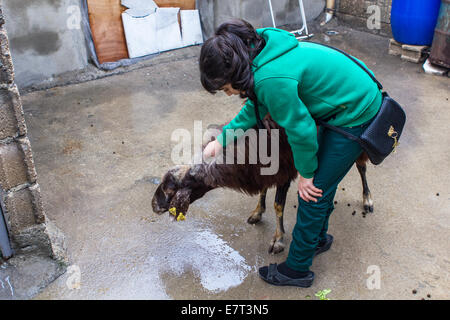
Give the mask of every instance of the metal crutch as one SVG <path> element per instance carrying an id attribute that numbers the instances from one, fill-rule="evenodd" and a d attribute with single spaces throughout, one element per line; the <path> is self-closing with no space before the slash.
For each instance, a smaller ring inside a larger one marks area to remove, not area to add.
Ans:
<path id="1" fill-rule="evenodd" d="M 300 13 L 302 20 L 302 26 L 299 30 L 289 31 L 294 34 L 298 34 L 297 40 L 298 39 L 306 39 L 310 38 L 314 35 L 313 34 L 309 34 L 308 31 L 305 13 L 303 4 L 303 0 L 299 0 L 299 5 Z M 273 24 L 273 27 L 276 28 L 276 24 L 271 0 L 268 0 L 269 2 L 270 11 Z M 302 34 L 304 31 L 306 35 L 302 36 Z"/>

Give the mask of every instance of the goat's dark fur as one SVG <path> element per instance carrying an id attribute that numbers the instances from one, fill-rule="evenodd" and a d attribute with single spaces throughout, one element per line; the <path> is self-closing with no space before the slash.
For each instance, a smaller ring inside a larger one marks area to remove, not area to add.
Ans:
<path id="1" fill-rule="evenodd" d="M 200 198 L 207 192 L 216 188 L 228 188 L 251 195 L 261 194 L 258 205 L 248 219 L 248 223 L 257 223 L 265 209 L 265 196 L 268 188 L 277 187 L 275 203 L 275 208 L 277 219 L 277 228 L 268 252 L 278 253 L 282 251 L 284 247 L 282 240 L 284 232 L 283 223 L 283 216 L 284 206 L 289 185 L 297 176 L 297 171 L 294 165 L 292 152 L 284 130 L 267 115 L 262 121 L 269 132 L 267 150 L 270 150 L 270 129 L 279 129 L 279 171 L 273 175 L 261 175 L 260 171 L 263 166 L 258 159 L 257 164 L 249 164 L 248 158 L 249 142 L 245 138 L 245 164 L 220 164 L 216 162 L 185 166 L 177 166 L 169 170 L 164 176 L 153 197 L 152 204 L 154 212 L 161 214 L 172 208 L 176 208 L 177 216 L 181 213 L 186 214 L 190 203 Z M 363 183 L 363 189 L 364 207 L 366 211 L 373 211 L 372 202 L 365 175 L 367 156 L 364 152 L 356 161 Z"/>

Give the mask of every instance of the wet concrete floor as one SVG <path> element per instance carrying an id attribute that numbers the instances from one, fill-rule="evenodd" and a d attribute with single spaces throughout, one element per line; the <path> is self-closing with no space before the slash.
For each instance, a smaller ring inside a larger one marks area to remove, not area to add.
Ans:
<path id="1" fill-rule="evenodd" d="M 275 216 L 272 204 L 275 190 L 268 191 L 267 210 L 261 222 L 255 226 L 245 223 L 258 199 L 227 190 L 215 190 L 191 205 L 186 222 L 170 223 L 168 215 L 158 216 L 151 210 L 151 198 L 159 178 L 171 167 L 172 131 L 177 128 L 184 128 L 192 132 L 194 120 L 202 120 L 204 126 L 227 122 L 239 111 L 240 99 L 220 93 L 214 96 L 203 90 L 200 83 L 197 60 L 192 58 L 158 62 L 149 67 L 98 80 L 26 94 L 23 102 L 42 192 L 47 214 L 66 235 L 72 268 L 35 298 L 40 299 L 307 299 L 320 290 L 331 289 L 330 299 L 430 299 L 448 299 L 450 290 L 450 247 L 449 238 L 450 191 L 449 78 L 424 75 L 421 66 L 387 55 L 388 39 L 340 27 L 340 35 L 332 36 L 330 43 L 350 52 L 365 61 L 392 95 L 406 108 L 408 120 L 398 151 L 380 166 L 368 168 L 368 180 L 374 199 L 375 213 L 362 217 L 362 185 L 355 167 L 339 185 L 336 208 L 331 217 L 329 231 L 336 239 L 330 251 L 315 258 L 312 269 L 317 276 L 312 288 L 275 287 L 264 283 L 257 275 L 257 267 L 286 260 L 287 250 L 275 256 L 266 253 L 275 228 Z M 285 243 L 289 244 L 296 216 L 296 187 L 291 187 L 287 201 L 285 217 Z M 372 280 L 378 273 L 380 288 L 373 288 Z M 179 50 L 190 50 L 198 55 L 199 47 Z M 313 40 L 324 42 L 323 36 L 317 35 Z"/>

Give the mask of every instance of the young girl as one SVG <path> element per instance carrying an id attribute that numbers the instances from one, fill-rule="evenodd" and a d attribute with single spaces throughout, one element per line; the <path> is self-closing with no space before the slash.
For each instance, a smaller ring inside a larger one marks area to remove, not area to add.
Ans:
<path id="1" fill-rule="evenodd" d="M 334 208 L 333 201 L 338 184 L 342 180 L 362 151 L 360 145 L 335 132 L 321 127 L 318 135 L 315 120 L 321 119 L 350 133 L 359 136 L 370 123 L 380 108 L 382 100 L 382 94 L 374 82 L 365 71 L 342 53 L 314 43 L 300 42 L 289 32 L 273 28 L 255 29 L 248 23 L 242 20 L 234 20 L 220 26 L 213 37 L 206 41 L 201 49 L 200 62 L 201 82 L 205 89 L 212 93 L 222 90 L 229 95 L 239 95 L 247 101 L 237 116 L 226 126 L 218 139 L 208 144 L 203 152 L 205 157 L 213 157 L 235 137 L 226 133 L 226 129 L 249 129 L 257 124 L 254 102 L 257 102 L 261 118 L 268 113 L 285 130 L 293 153 L 295 166 L 299 174 L 297 223 L 294 228 L 287 260 L 279 265 L 274 264 L 259 268 L 260 277 L 270 284 L 309 287 L 314 279 L 314 273 L 309 270 L 314 256 L 329 249 L 334 238 L 327 233 L 329 217 Z"/>

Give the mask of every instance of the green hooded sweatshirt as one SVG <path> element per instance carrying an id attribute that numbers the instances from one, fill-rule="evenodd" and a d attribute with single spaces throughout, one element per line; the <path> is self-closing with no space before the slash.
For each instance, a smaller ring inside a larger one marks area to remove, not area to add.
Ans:
<path id="1" fill-rule="evenodd" d="M 257 97 L 260 116 L 264 117 L 267 113 L 285 130 L 293 153 L 295 166 L 299 173 L 305 178 L 312 178 L 318 165 L 317 157 L 318 145 L 315 119 L 326 119 L 334 117 L 327 122 L 334 126 L 349 127 L 363 124 L 375 116 L 381 106 L 382 95 L 375 82 L 353 61 L 341 53 L 318 44 L 297 41 L 294 35 L 284 30 L 273 28 L 258 29 L 257 33 L 265 39 L 266 45 L 254 60 L 252 69 L 254 74 L 254 90 Z M 224 147 L 240 135 L 232 131 L 239 129 L 246 131 L 257 124 L 253 101 L 248 100 L 239 113 L 224 129 L 218 140 Z"/>

